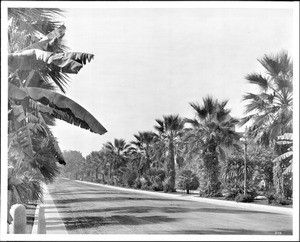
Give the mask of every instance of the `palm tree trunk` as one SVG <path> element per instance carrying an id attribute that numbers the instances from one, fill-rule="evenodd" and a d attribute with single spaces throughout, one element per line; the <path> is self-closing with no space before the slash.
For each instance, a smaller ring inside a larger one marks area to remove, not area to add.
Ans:
<path id="1" fill-rule="evenodd" d="M 168 192 L 172 192 L 175 191 L 175 164 L 174 144 L 172 140 L 170 140 L 169 145 L 169 158 L 167 164 L 167 172 L 169 181 Z"/>
<path id="2" fill-rule="evenodd" d="M 95 173 L 95 178 L 97 182 L 98 179 L 98 173 L 99 167 L 97 167 Z"/>
<path id="3" fill-rule="evenodd" d="M 111 164 L 109 164 L 109 172 L 108 174 L 109 178 L 109 182 L 111 179 Z"/>
<path id="4" fill-rule="evenodd" d="M 279 161 L 275 163 L 273 169 L 273 179 L 275 190 L 276 195 L 280 196 L 284 196 L 284 178 L 282 166 L 280 161 Z M 283 152 L 282 147 L 275 144 L 274 148 L 277 155 L 279 155 L 283 154 Z"/>
<path id="5" fill-rule="evenodd" d="M 220 187 L 219 176 L 219 171 L 218 158 L 216 152 L 216 144 L 212 143 L 213 144 L 210 144 L 208 149 L 205 153 L 203 159 L 204 161 L 206 186 L 205 191 L 204 190 L 205 195 L 212 196 L 216 195 L 219 191 Z"/>
<path id="6" fill-rule="evenodd" d="M 279 196 L 283 196 L 284 194 L 284 189 L 283 178 L 282 169 L 280 165 L 280 162 L 276 163 L 273 169 L 273 179 L 275 190 L 275 194 Z"/>

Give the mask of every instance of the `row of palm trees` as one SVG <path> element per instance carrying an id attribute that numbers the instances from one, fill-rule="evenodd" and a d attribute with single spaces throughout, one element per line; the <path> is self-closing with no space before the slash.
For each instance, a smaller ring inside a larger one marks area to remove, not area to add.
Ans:
<path id="1" fill-rule="evenodd" d="M 262 166 L 262 161 L 261 150 L 271 149 L 271 154 L 268 158 L 272 165 L 273 181 L 276 195 L 284 196 L 284 186 L 285 180 L 290 180 L 292 176 L 292 149 L 291 144 L 293 125 L 292 62 L 285 51 L 276 55 L 266 55 L 258 61 L 266 68 L 266 75 L 254 73 L 247 75 L 246 79 L 260 88 L 258 93 L 246 93 L 242 99 L 246 102 L 245 117 L 239 120 L 230 116 L 230 111 L 226 106 L 228 101 L 219 101 L 209 96 L 203 98 L 202 103 L 189 103 L 195 112 L 195 119 L 183 118 L 178 115 L 169 115 L 156 120 L 154 131 L 140 132 L 134 135 L 135 140 L 127 144 L 124 139 L 116 139 L 112 142 L 105 143 L 99 153 L 93 152 L 86 158 L 86 162 L 91 164 L 91 169 L 97 166 L 96 173 L 102 172 L 102 181 L 111 182 L 112 177 L 121 180 L 122 175 L 131 169 L 137 173 L 138 178 L 145 176 L 150 169 L 163 169 L 165 173 L 164 185 L 167 192 L 175 191 L 176 170 L 187 167 L 196 162 L 201 167 L 202 193 L 207 196 L 215 196 L 219 194 L 222 183 L 219 180 L 233 173 L 229 168 L 225 174 L 219 174 L 234 163 L 230 162 L 239 154 L 240 158 L 243 147 L 241 140 L 243 134 L 236 131 L 236 127 L 252 122 L 247 130 L 247 137 L 250 147 L 249 163 L 247 169 L 248 173 L 254 175 L 254 167 Z M 240 169 L 244 164 L 239 164 L 240 174 L 245 173 L 245 169 Z M 90 160 L 91 156 L 95 157 L 98 153 L 98 158 Z M 263 165 L 270 167 L 268 162 Z M 261 177 L 268 177 L 268 173 Z M 108 176 L 104 177 L 107 172 Z"/>
<path id="2" fill-rule="evenodd" d="M 226 109 L 227 102 L 220 102 L 210 97 L 203 98 L 203 106 L 195 103 L 190 104 L 195 111 L 196 119 L 184 119 L 176 115 L 163 116 L 163 119 L 157 119 L 154 128 L 156 133 L 151 131 L 143 132 L 134 135 L 135 140 L 126 145 L 125 139 L 115 139 L 113 143 L 109 142 L 103 145 L 102 149 L 98 154 L 97 159 L 91 159 L 97 155 L 94 151 L 86 157 L 86 162 L 92 161 L 93 165 L 89 167 L 93 169 L 95 163 L 102 163 L 102 171 L 105 171 L 106 164 L 108 164 L 108 179 L 111 179 L 111 173 L 122 175 L 122 171 L 126 168 L 127 163 L 136 170 L 139 176 L 146 172 L 152 167 L 158 169 L 164 169 L 166 177 L 166 186 L 165 190 L 169 192 L 175 191 L 175 163 L 180 167 L 189 161 L 195 159 L 203 159 L 205 171 L 206 189 L 206 193 L 213 194 L 219 191 L 220 185 L 218 180 L 219 176 L 219 159 L 225 159 L 225 153 L 224 149 L 239 148 L 239 142 L 240 134 L 235 131 L 235 126 L 239 121 L 229 116 L 230 110 Z M 190 127 L 185 126 L 190 123 Z"/>

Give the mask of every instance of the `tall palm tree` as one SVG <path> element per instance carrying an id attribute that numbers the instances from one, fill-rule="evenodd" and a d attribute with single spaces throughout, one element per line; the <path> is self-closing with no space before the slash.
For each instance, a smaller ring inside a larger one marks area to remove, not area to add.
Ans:
<path id="1" fill-rule="evenodd" d="M 104 144 L 104 148 L 105 148 L 107 153 L 106 153 L 109 163 L 109 179 L 111 179 L 112 171 L 116 174 L 121 170 L 119 169 L 126 166 L 127 158 L 127 153 L 130 146 L 124 139 L 114 139 L 114 142 L 108 142 Z"/>
<path id="2" fill-rule="evenodd" d="M 220 186 L 219 177 L 220 168 L 219 167 L 219 161 L 220 159 L 224 160 L 230 148 L 234 148 L 238 149 L 239 147 L 238 143 L 241 136 L 235 131 L 235 127 L 239 122 L 239 120 L 231 117 L 230 112 L 226 107 L 228 101 L 219 102 L 219 101 L 209 96 L 203 99 L 203 105 L 199 105 L 198 103 L 189 103 L 194 110 L 196 115 L 194 119 L 187 119 L 184 121 L 192 126 L 188 128 L 185 136 L 184 141 L 188 151 L 188 155 L 198 156 L 198 158 L 203 160 L 205 177 L 205 188 L 203 192 L 205 196 L 213 196 L 218 194 Z"/>
<path id="3" fill-rule="evenodd" d="M 266 75 L 262 75 L 258 73 L 253 73 L 246 76 L 246 78 L 250 83 L 259 87 L 259 91 L 257 94 L 249 93 L 243 96 L 243 100 L 248 102 L 245 111 L 248 115 L 242 119 L 242 125 L 252 120 L 252 135 L 259 141 L 264 144 L 269 144 L 269 142 L 275 141 L 279 135 L 282 135 L 287 132 L 292 132 L 293 110 L 293 64 L 287 52 L 283 51 L 276 56 L 266 55 L 262 58 L 258 60 L 266 70 Z"/>
<path id="4" fill-rule="evenodd" d="M 246 124 L 250 120 L 252 123 L 250 131 L 252 135 L 260 144 L 269 145 L 274 145 L 278 155 L 283 154 L 276 142 L 279 136 L 293 132 L 293 64 L 291 59 L 286 51 L 283 51 L 276 55 L 264 55 L 264 57 L 258 60 L 265 69 L 266 71 L 265 75 L 257 73 L 252 73 L 246 76 L 246 79 L 252 84 L 256 85 L 259 89 L 258 93 L 248 93 L 243 96 L 243 100 L 248 102 L 246 106 L 245 112 L 248 115 L 242 120 L 242 124 Z M 279 158 L 274 168 L 274 181 L 277 194 L 281 195 L 283 192 L 282 175 L 283 171 L 280 162 Z"/>
<path id="5" fill-rule="evenodd" d="M 176 177 L 175 168 L 175 159 L 178 152 L 177 147 L 180 141 L 180 139 L 183 133 L 184 121 L 177 115 L 169 115 L 167 116 L 163 116 L 163 119 L 156 119 L 157 124 L 153 127 L 159 132 L 159 136 L 162 142 L 161 149 L 165 149 L 163 153 L 165 156 L 166 165 L 165 169 L 166 173 L 166 183 L 165 192 L 171 192 L 175 191 L 175 175 Z"/>
<path id="6" fill-rule="evenodd" d="M 135 155 L 135 157 L 134 162 L 138 164 L 135 165 L 137 166 L 139 171 L 143 173 L 144 172 L 148 170 L 152 164 L 153 150 L 154 146 L 153 145 L 154 143 L 155 133 L 151 132 L 137 132 L 139 133 L 134 135 L 135 139 L 137 140 L 131 142 L 131 144 L 135 147 L 137 155 Z"/>

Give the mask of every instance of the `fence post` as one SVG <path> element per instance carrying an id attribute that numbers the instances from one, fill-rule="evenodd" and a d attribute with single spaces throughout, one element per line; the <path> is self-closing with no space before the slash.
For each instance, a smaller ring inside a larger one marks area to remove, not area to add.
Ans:
<path id="1" fill-rule="evenodd" d="M 26 232 L 26 209 L 24 205 L 20 204 L 15 204 L 11 207 L 10 212 L 10 213 L 13 219 L 12 224 L 12 234 L 25 234 Z"/>
<path id="2" fill-rule="evenodd" d="M 40 205 L 38 216 L 38 223 L 37 234 L 46 234 L 46 229 L 45 214 L 45 207 L 41 206 Z"/>

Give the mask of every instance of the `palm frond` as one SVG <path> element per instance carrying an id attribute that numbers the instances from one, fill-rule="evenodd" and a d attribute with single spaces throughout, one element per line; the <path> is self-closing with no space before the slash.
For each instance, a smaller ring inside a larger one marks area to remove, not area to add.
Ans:
<path id="1" fill-rule="evenodd" d="M 264 55 L 264 57 L 258 60 L 262 65 L 267 70 L 269 75 L 273 77 L 279 76 L 278 75 L 281 70 L 281 67 L 279 62 L 275 59 L 277 59 L 276 56 L 268 55 Z"/>
<path id="2" fill-rule="evenodd" d="M 13 18 L 18 24 L 19 25 L 21 30 L 25 30 L 33 35 L 35 32 L 39 32 L 45 35 L 52 31 L 56 26 L 57 22 L 53 20 L 56 14 L 57 15 L 62 15 L 63 11 L 63 10 L 56 8 L 8 8 L 8 16 L 9 18 Z"/>
<path id="3" fill-rule="evenodd" d="M 215 100 L 210 96 L 206 96 L 208 97 L 203 98 L 203 105 L 202 109 L 205 109 L 207 113 L 211 115 L 212 114 L 214 113 L 216 106 L 216 100 Z"/>
<path id="4" fill-rule="evenodd" d="M 196 111 L 196 115 L 198 116 L 200 120 L 205 119 L 207 115 L 207 110 L 205 108 L 201 107 L 200 106 L 198 103 L 190 103 L 190 106 Z"/>
<path id="5" fill-rule="evenodd" d="M 251 74 L 246 75 L 245 79 L 248 80 L 251 84 L 255 84 L 257 85 L 264 90 L 266 90 L 268 88 L 269 84 L 268 85 L 268 80 L 261 75 L 262 74 L 253 73 Z"/>

